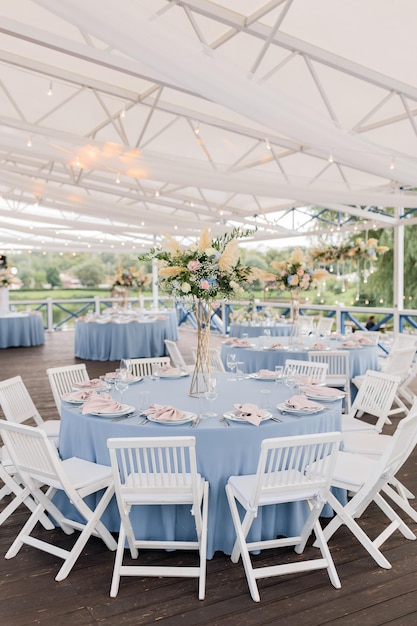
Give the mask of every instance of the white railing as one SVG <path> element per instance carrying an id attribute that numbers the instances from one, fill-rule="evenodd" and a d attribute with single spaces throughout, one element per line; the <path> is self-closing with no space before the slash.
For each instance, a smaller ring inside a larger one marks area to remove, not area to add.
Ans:
<path id="1" fill-rule="evenodd" d="M 98 315 L 107 307 L 121 304 L 120 298 L 104 297 L 96 296 L 92 298 L 57 299 L 49 297 L 44 300 L 15 300 L 10 303 L 13 310 L 35 309 L 43 313 L 45 329 L 49 331 L 72 328 L 77 319 L 90 311 Z M 396 332 L 413 332 L 417 330 L 417 310 L 407 309 L 400 311 L 396 308 L 350 307 L 338 305 L 321 305 L 305 303 L 300 306 L 301 314 L 320 315 L 334 317 L 337 329 L 343 331 L 347 321 L 362 329 L 364 321 L 360 321 L 363 316 L 375 315 L 378 327 L 388 327 Z M 230 324 L 231 312 L 239 308 L 250 306 L 248 301 L 243 301 L 224 302 L 212 316 L 212 327 L 222 333 L 227 334 Z M 255 306 L 259 310 L 266 307 L 277 311 L 277 316 L 283 315 L 290 317 L 290 301 L 272 302 L 256 302 Z M 177 303 L 177 308 L 179 324 L 188 323 L 193 325 L 193 315 L 187 306 Z M 159 308 L 172 308 L 176 304 L 169 298 L 160 297 L 158 303 Z M 144 308 L 153 308 L 155 301 L 153 297 L 143 297 Z M 129 298 L 128 302 L 133 306 L 138 305 L 138 298 Z"/>

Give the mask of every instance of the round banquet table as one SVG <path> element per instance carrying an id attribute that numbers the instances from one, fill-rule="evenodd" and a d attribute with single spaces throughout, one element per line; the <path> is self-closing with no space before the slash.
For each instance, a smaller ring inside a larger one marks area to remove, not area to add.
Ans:
<path id="1" fill-rule="evenodd" d="M 274 370 L 275 365 L 285 365 L 286 359 L 308 360 L 308 351 L 314 349 L 314 343 L 320 343 L 333 350 L 348 349 L 342 345 L 343 341 L 325 338 L 305 337 L 303 345 L 295 346 L 288 345 L 288 338 L 283 337 L 278 340 L 283 348 L 271 349 L 267 346 L 275 343 L 268 338 L 265 346 L 265 337 L 251 339 L 250 347 L 238 347 L 224 341 L 221 348 L 221 358 L 227 370 L 227 355 L 231 352 L 235 352 L 237 360 L 244 364 L 241 368 L 244 372 L 249 373 L 257 372 L 261 369 L 267 369 Z M 378 347 L 374 345 L 362 345 L 357 347 L 349 349 L 350 357 L 350 378 L 366 373 L 367 369 L 378 370 Z"/>
<path id="2" fill-rule="evenodd" d="M 164 339 L 177 339 L 177 326 L 175 317 L 175 325 L 171 314 L 162 314 L 155 316 L 145 316 L 141 318 L 131 319 L 127 316 L 116 321 L 109 321 L 103 316 L 98 320 L 87 321 L 77 320 L 75 328 L 75 355 L 81 359 L 105 361 L 119 360 L 123 358 L 154 357 L 162 356 L 166 354 Z"/>
<path id="3" fill-rule="evenodd" d="M 208 525 L 208 558 L 212 558 L 216 550 L 231 554 L 235 535 L 225 492 L 225 485 L 230 475 L 255 473 L 262 439 L 328 431 L 339 431 L 341 427 L 341 401 L 323 403 L 324 410 L 314 415 L 299 417 L 288 414 L 280 415 L 275 405 L 289 397 L 289 389 L 269 381 L 249 380 L 228 382 L 229 374 L 218 374 L 218 397 L 210 404 L 210 409 L 220 414 L 232 408 L 234 403 L 251 402 L 260 404 L 261 389 L 269 389 L 273 415 L 282 418 L 282 424 L 270 420 L 262 422 L 258 427 L 248 423 L 230 422 L 230 427 L 226 427 L 215 418 L 202 420 L 198 427 L 190 429 L 189 424 L 167 425 L 150 421 L 143 425 L 138 424 L 144 419 L 136 413 L 132 417 L 117 421 L 107 418 L 80 414 L 80 408 L 63 403 L 59 447 L 61 458 L 74 456 L 109 465 L 110 461 L 106 442 L 109 437 L 188 436 L 195 436 L 198 470 L 210 482 Z M 158 537 L 190 539 L 194 537 L 188 507 L 180 507 L 161 509 L 154 507 L 137 507 L 133 514 L 133 523 L 142 538 L 150 539 Z M 131 385 L 123 396 L 123 402 L 138 407 L 140 393 L 145 390 L 150 392 L 150 401 L 173 406 L 199 414 L 204 400 L 188 396 L 190 377 L 175 380 L 161 379 L 156 382 L 146 379 Z M 266 508 L 260 512 L 251 530 L 251 540 L 256 540 L 264 532 L 272 536 L 298 534 L 307 513 L 302 503 L 292 503 Z M 116 503 L 114 498 L 101 519 L 110 531 L 118 531 L 120 520 Z M 61 494 L 68 516 L 73 514 L 72 507 Z M 113 391 L 114 397 L 118 398 L 117 391 Z"/>
<path id="4" fill-rule="evenodd" d="M 256 325 L 234 323 L 230 324 L 229 332 L 229 336 L 241 338 L 245 334 L 249 337 L 257 337 L 263 335 L 265 329 L 269 330 L 271 336 L 289 336 L 292 328 L 292 323 L 279 322 L 274 324 Z"/>
<path id="5" fill-rule="evenodd" d="M 17 347 L 29 347 L 44 344 L 45 339 L 44 332 L 43 319 L 41 313 L 14 313 L 0 317 L 0 348 Z"/>

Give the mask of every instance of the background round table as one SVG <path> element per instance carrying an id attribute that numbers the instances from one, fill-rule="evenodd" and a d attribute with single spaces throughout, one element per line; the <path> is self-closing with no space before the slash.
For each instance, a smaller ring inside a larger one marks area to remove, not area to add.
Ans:
<path id="1" fill-rule="evenodd" d="M 45 340 L 44 332 L 43 319 L 40 313 L 14 313 L 3 316 L 0 316 L 0 348 L 17 347 L 30 347 L 44 344 Z"/>
<path id="2" fill-rule="evenodd" d="M 230 475 L 255 473 L 262 440 L 268 437 L 280 437 L 328 431 L 339 431 L 341 426 L 341 401 L 326 403 L 323 411 L 314 415 L 299 417 L 286 414 L 280 416 L 284 422 L 264 421 L 259 427 L 246 423 L 232 422 L 230 427 L 225 427 L 215 418 L 204 419 L 198 427 L 191 429 L 188 424 L 180 425 L 167 425 L 149 422 L 145 425 L 138 425 L 142 418 L 137 415 L 120 421 L 80 414 L 80 410 L 63 402 L 59 450 L 64 459 L 74 455 L 90 460 L 110 465 L 107 443 L 108 437 L 195 436 L 198 470 L 209 481 L 208 558 L 212 558 L 215 552 L 219 550 L 227 554 L 231 553 L 235 535 L 225 492 L 225 485 Z M 261 390 L 269 389 L 274 416 L 280 415 L 274 406 L 289 397 L 290 392 L 286 387 L 270 382 L 251 380 L 228 382 L 229 374 L 218 374 L 218 396 L 209 409 L 220 414 L 233 408 L 233 403 L 250 402 L 260 404 Z M 193 535 L 193 527 L 190 522 L 188 507 L 168 507 L 165 511 L 151 507 L 139 507 L 134 513 L 133 522 L 143 538 L 150 539 L 161 535 L 167 538 L 175 534 L 177 538 L 190 539 Z M 203 400 L 188 396 L 190 377 L 174 380 L 162 379 L 156 382 L 146 379 L 130 386 L 123 396 L 123 402 L 138 407 L 141 390 L 150 391 L 150 401 L 200 413 Z M 263 531 L 271 535 L 288 535 L 299 532 L 306 514 L 304 503 L 292 503 L 267 508 L 260 512 L 251 530 L 252 541 L 259 537 Z M 116 503 L 113 499 L 102 519 L 110 531 L 119 531 L 120 520 Z M 114 397 L 119 398 L 116 391 Z"/>

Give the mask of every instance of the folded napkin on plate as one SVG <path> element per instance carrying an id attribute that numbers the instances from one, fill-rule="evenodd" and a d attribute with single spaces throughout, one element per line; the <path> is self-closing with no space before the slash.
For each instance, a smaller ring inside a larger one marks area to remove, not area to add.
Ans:
<path id="1" fill-rule="evenodd" d="M 82 409 L 82 413 L 85 414 L 93 412 L 98 413 L 108 413 L 117 412 L 121 410 L 122 404 L 113 399 L 109 393 L 103 393 L 101 394 L 97 394 L 86 401 L 83 405 Z"/>
<path id="2" fill-rule="evenodd" d="M 119 372 L 109 372 L 105 374 L 105 378 L 109 380 L 117 379 L 119 375 Z M 129 372 L 126 376 L 126 380 L 130 381 L 135 379 L 135 376 Z"/>
<path id="3" fill-rule="evenodd" d="M 265 378 L 275 378 L 276 376 L 275 371 L 274 371 L 267 369 L 262 369 L 258 371 L 258 376 Z"/>
<path id="4" fill-rule="evenodd" d="M 326 349 L 327 346 L 325 344 L 321 343 L 314 343 L 312 347 L 316 350 L 322 350 Z"/>
<path id="5" fill-rule="evenodd" d="M 352 340 L 347 340 L 342 342 L 342 346 L 351 347 L 357 347 L 358 345 L 358 343 L 356 341 Z"/>
<path id="6" fill-rule="evenodd" d="M 288 399 L 285 404 L 289 407 L 294 409 L 303 410 L 322 408 L 320 404 L 310 400 L 303 395 L 296 395 Z"/>
<path id="7" fill-rule="evenodd" d="M 300 391 L 306 394 L 323 397 L 323 398 L 328 397 L 339 397 L 345 393 L 338 389 L 318 386 L 312 385 L 307 385 L 300 387 Z"/>
<path id="8" fill-rule="evenodd" d="M 92 390 L 82 390 L 66 393 L 62 396 L 62 399 L 66 401 L 85 401 L 97 395 L 96 391 L 91 389 Z"/>
<path id="9" fill-rule="evenodd" d="M 295 373 L 294 378 L 298 383 L 305 384 L 310 384 L 311 382 L 311 376 L 307 375 L 300 374 L 296 374 Z"/>
<path id="10" fill-rule="evenodd" d="M 273 343 L 269 345 L 266 347 L 269 349 L 280 349 L 284 347 L 281 343 Z"/>
<path id="11" fill-rule="evenodd" d="M 147 416 L 151 415 L 153 419 L 162 421 L 177 420 L 181 419 L 184 415 L 183 411 L 180 410 L 168 405 L 162 405 L 154 403 L 149 406 L 151 407 L 141 412 Z"/>
<path id="12" fill-rule="evenodd" d="M 81 389 L 99 389 L 104 387 L 105 385 L 102 380 L 95 378 L 97 379 L 91 379 L 87 381 L 84 381 L 73 384 L 75 385 L 73 386 Z"/>
<path id="13" fill-rule="evenodd" d="M 260 423 L 264 414 L 264 411 L 254 404 L 250 403 L 246 403 L 244 404 L 233 404 L 234 408 L 241 414 L 240 416 L 247 421 L 257 426 L 259 426 Z"/>
<path id="14" fill-rule="evenodd" d="M 373 344 L 373 341 L 370 339 L 366 337 L 358 337 L 356 341 L 361 344 Z"/>
<path id="15" fill-rule="evenodd" d="M 167 365 L 158 368 L 158 371 L 160 375 L 178 376 L 182 374 L 182 370 L 179 368 L 174 367 Z"/>

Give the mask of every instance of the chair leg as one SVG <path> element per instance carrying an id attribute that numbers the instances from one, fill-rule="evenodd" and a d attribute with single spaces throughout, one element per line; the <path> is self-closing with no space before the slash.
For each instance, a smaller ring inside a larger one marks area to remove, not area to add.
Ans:
<path id="1" fill-rule="evenodd" d="M 246 544 L 246 536 L 248 531 L 244 534 L 239 514 L 234 496 L 230 486 L 226 484 L 226 491 L 233 522 L 234 524 L 236 535 L 236 542 L 232 552 L 237 554 L 237 560 L 240 553 L 252 599 L 256 602 L 260 602 L 260 597 L 250 557 Z M 247 520 L 247 514 L 244 519 Z"/>
<path id="2" fill-rule="evenodd" d="M 201 532 L 199 535 L 200 568 L 199 581 L 199 599 L 203 600 L 205 597 L 206 577 L 207 555 L 207 535 L 208 513 L 209 482 L 208 484 L 207 480 L 204 484 L 204 490 L 202 502 L 202 527 Z"/>
<path id="3" fill-rule="evenodd" d="M 120 526 L 118 542 L 115 558 L 113 570 L 112 580 L 110 592 L 110 597 L 116 597 L 118 593 L 120 581 L 120 569 L 122 565 L 124 553 L 126 536 L 123 523 Z"/>
<path id="4" fill-rule="evenodd" d="M 327 563 L 327 571 L 331 582 L 334 587 L 338 589 L 341 588 L 341 583 L 335 566 L 327 543 L 324 536 L 319 520 L 316 520 L 316 523 L 314 525 L 314 531 L 316 538 L 316 542 L 319 548 L 324 559 Z"/>
<path id="5" fill-rule="evenodd" d="M 353 518 L 350 513 L 351 509 L 354 514 L 353 506 L 349 507 L 353 499 L 345 506 L 341 505 L 335 496 L 330 491 L 328 494 L 328 500 L 336 515 L 330 523 L 326 527 L 323 532 L 326 542 L 342 524 L 346 525 L 353 534 L 368 552 L 380 566 L 386 569 L 391 569 L 391 565 L 385 557 L 374 544 Z"/>

